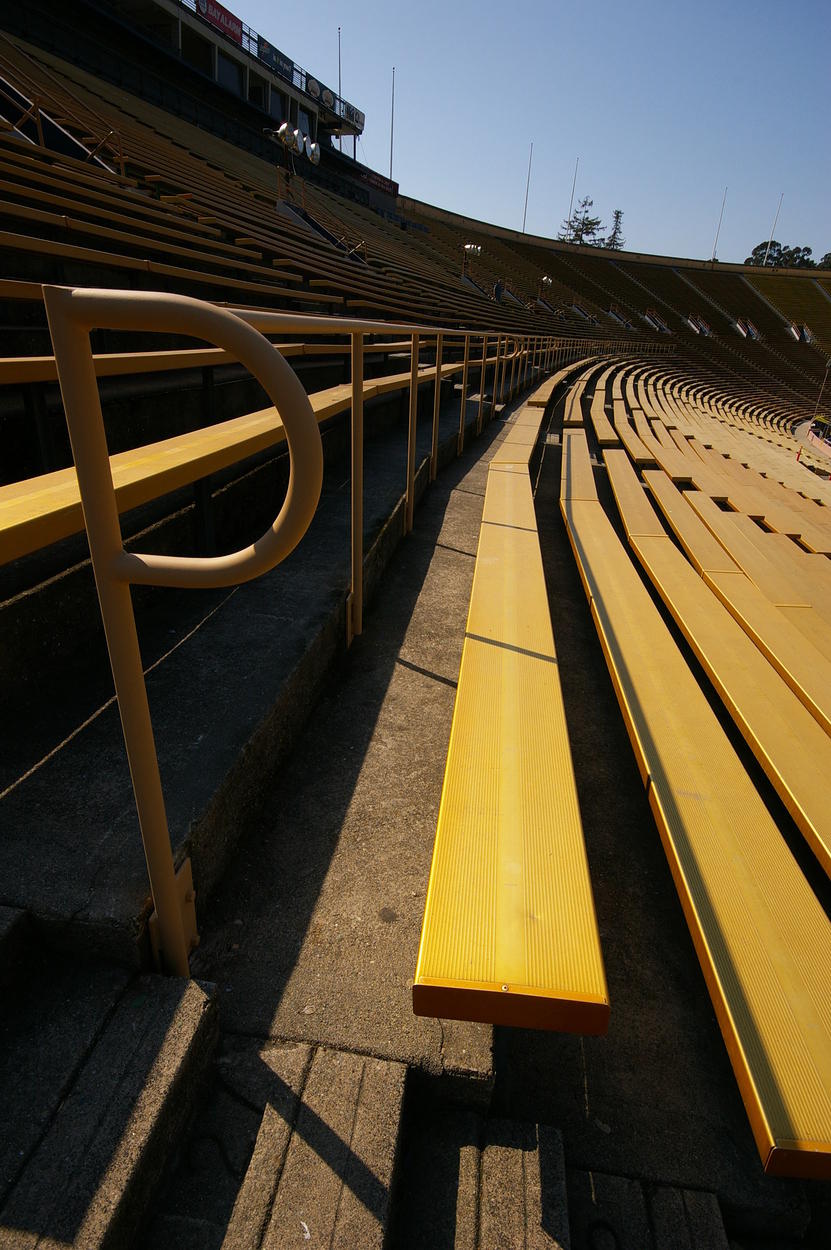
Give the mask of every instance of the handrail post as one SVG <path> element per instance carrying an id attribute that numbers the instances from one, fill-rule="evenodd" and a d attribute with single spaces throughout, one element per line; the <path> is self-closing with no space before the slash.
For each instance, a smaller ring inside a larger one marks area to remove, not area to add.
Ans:
<path id="1" fill-rule="evenodd" d="M 499 379 L 503 337 L 500 333 L 497 339 L 497 352 L 493 380 L 489 420 L 493 420 L 495 413 L 495 409 L 497 397 L 497 385 Z"/>
<path id="2" fill-rule="evenodd" d="M 507 366 L 509 355 L 509 345 L 511 341 L 510 337 L 506 334 L 504 342 L 504 350 L 502 358 L 502 365 L 500 373 L 499 392 L 499 403 L 504 406 L 505 400 L 505 381 L 507 370 Z"/>
<path id="3" fill-rule="evenodd" d="M 484 333 L 483 338 L 482 363 L 481 361 L 479 392 L 479 402 L 476 427 L 477 436 L 481 433 L 483 421 L 483 415 L 485 384 L 488 340 L 488 335 Z"/>
<path id="4" fill-rule="evenodd" d="M 509 392 L 509 397 L 512 401 L 515 393 L 515 380 L 521 341 L 518 337 L 513 340 L 513 348 L 511 364 L 511 372 Z"/>
<path id="5" fill-rule="evenodd" d="M 351 372 L 352 388 L 351 411 L 351 589 L 347 604 L 347 640 L 350 644 L 353 637 L 362 634 L 363 582 L 363 453 L 364 436 L 363 413 L 364 336 L 362 332 L 353 332 L 351 338 Z"/>
<path id="6" fill-rule="evenodd" d="M 435 378 L 430 467 L 429 476 L 431 482 L 436 479 L 438 468 L 439 413 L 441 394 L 441 377 L 443 346 L 443 333 L 439 330 L 436 341 L 436 374 Z"/>
<path id="7" fill-rule="evenodd" d="M 419 348 L 420 338 L 418 332 L 413 332 L 411 343 L 411 360 L 407 468 L 405 515 L 405 534 L 411 532 L 413 527 L 415 483 L 415 471 L 417 420 Z"/>
<path id="8" fill-rule="evenodd" d="M 464 448 L 468 380 L 470 351 L 470 333 L 464 333 L 464 350 L 463 367 L 458 440 L 457 445 L 457 454 L 461 455 Z"/>

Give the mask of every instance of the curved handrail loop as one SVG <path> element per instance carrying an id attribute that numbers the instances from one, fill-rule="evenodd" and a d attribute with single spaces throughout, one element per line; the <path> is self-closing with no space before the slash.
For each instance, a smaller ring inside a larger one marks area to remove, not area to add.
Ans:
<path id="1" fill-rule="evenodd" d="M 214 588 L 246 582 L 270 570 L 293 550 L 307 529 L 316 510 L 322 486 L 323 460 L 320 431 L 304 388 L 278 350 L 255 329 L 230 311 L 184 296 L 172 294 L 44 286 L 43 293 L 88 532 L 108 535 L 104 574 L 119 582 L 193 588 Z M 290 459 L 289 483 L 283 506 L 271 527 L 250 546 L 219 557 L 194 557 L 125 552 L 121 539 L 89 334 L 93 328 L 150 331 L 185 335 L 208 342 L 233 353 L 264 387 L 284 426 Z"/>

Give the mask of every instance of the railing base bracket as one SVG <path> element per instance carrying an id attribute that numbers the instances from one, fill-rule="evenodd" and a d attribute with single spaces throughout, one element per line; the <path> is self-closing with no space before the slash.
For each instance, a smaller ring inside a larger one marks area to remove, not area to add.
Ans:
<path id="1" fill-rule="evenodd" d="M 197 948 L 200 940 L 197 928 L 195 901 L 196 896 L 193 884 L 191 861 L 188 856 L 175 873 L 175 880 L 181 909 L 183 932 L 188 954 Z M 154 965 L 157 970 L 164 971 L 164 961 L 158 917 L 155 908 L 148 919 L 148 932 Z"/>

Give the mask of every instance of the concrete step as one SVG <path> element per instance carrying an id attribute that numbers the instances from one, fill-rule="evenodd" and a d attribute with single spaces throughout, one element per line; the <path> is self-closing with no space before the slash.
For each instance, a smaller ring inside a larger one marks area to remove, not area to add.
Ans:
<path id="1" fill-rule="evenodd" d="M 344 653 L 346 636 L 345 602 L 349 576 L 349 501 L 345 469 L 331 474 L 312 525 L 295 553 L 270 574 L 232 591 L 196 593 L 151 636 L 147 685 L 175 859 L 191 856 L 199 908 L 219 881 L 231 857 L 243 822 L 261 802 L 264 774 L 278 764 L 300 730 L 334 661 Z M 22 727 L 10 716 L 6 730 L 15 767 L 0 783 L 9 785 L 0 804 L 4 835 L 0 842 L 0 896 L 7 906 L 28 911 L 41 938 L 137 966 L 149 966 L 145 924 L 150 910 L 149 888 L 117 706 L 97 689 L 93 706 L 73 706 L 69 717 L 60 699 L 38 725 Z M 402 494 L 406 475 L 406 428 L 381 431 L 365 449 L 365 593 L 370 597 L 403 532 Z M 459 408 L 454 404 L 441 415 L 441 463 L 455 456 Z M 430 426 L 429 413 L 419 422 L 417 491 L 426 489 Z M 469 426 L 476 417 L 473 405 L 468 406 Z"/>
<path id="2" fill-rule="evenodd" d="M 0 985 L 8 984 L 15 976 L 16 970 L 20 964 L 31 935 L 29 918 L 26 912 L 17 908 L 0 905 Z"/>
<path id="3" fill-rule="evenodd" d="M 389 1250 L 418 1250 L 426 1246 L 470 1250 L 572 1250 L 569 1227 L 565 1164 L 561 1135 L 554 1127 L 512 1120 L 488 1118 L 467 1108 L 419 1094 L 409 1100 L 403 1138 L 398 1195 L 391 1230 Z"/>
<path id="4" fill-rule="evenodd" d="M 569 1169 L 567 1175 L 573 1250 L 703 1250 L 730 1250 L 718 1200 L 716 1194 L 645 1183 L 637 1179 Z"/>
<path id="5" fill-rule="evenodd" d="M 11 1250 L 43 1244 L 82 1247 L 86 1250 L 125 1250 L 133 1244 L 166 1163 L 200 1095 L 218 1036 L 213 988 L 192 981 L 134 976 L 112 965 L 84 965 L 55 958 L 4 1002 L 0 1079 L 0 1245 Z"/>
<path id="6" fill-rule="evenodd" d="M 192 1245 L 207 1250 L 280 1250 L 286 1246 L 331 1247 L 335 1250 L 381 1250 L 386 1233 L 397 1150 L 406 1068 L 401 1064 L 303 1043 L 256 1043 L 241 1039 L 229 1042 L 217 1066 L 217 1084 L 148 1231 L 146 1250 L 177 1250 Z"/>

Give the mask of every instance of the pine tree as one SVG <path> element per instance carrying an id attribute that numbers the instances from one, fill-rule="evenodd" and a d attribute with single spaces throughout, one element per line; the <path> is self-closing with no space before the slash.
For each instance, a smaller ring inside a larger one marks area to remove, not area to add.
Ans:
<path id="1" fill-rule="evenodd" d="M 605 241 L 605 247 L 612 250 L 621 250 L 625 244 L 625 239 L 622 234 L 622 222 L 623 212 L 619 209 L 615 209 L 613 213 L 613 225 L 611 231 Z"/>
<path id="2" fill-rule="evenodd" d="M 568 242 L 592 246 L 603 246 L 603 230 L 600 217 L 593 216 L 590 211 L 593 206 L 593 200 L 589 197 L 584 197 L 579 203 L 572 216 L 564 221 L 557 239 Z"/>

